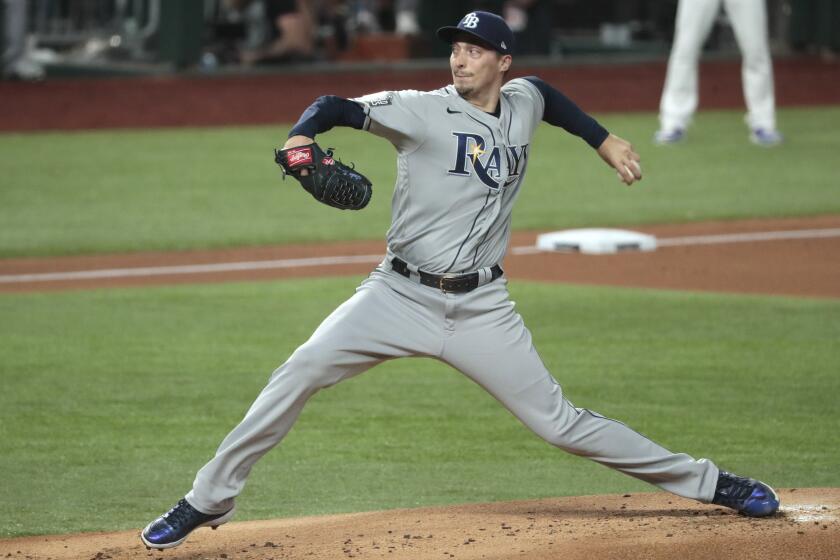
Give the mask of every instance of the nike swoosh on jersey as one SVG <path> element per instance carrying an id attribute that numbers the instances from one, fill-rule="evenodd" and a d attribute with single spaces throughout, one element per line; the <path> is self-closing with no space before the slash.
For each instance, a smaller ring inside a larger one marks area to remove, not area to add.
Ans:
<path id="1" fill-rule="evenodd" d="M 457 111 L 451 110 L 448 106 L 446 109 L 447 113 L 452 114 L 460 114 L 461 112 L 462 111 Z"/>

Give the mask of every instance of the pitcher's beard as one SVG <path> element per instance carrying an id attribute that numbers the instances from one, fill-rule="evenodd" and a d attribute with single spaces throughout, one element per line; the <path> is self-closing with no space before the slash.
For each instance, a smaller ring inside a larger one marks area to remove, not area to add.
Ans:
<path id="1" fill-rule="evenodd" d="M 467 100 L 471 97 L 474 91 L 474 88 L 463 86 L 455 85 L 456 92 L 464 99 Z"/>

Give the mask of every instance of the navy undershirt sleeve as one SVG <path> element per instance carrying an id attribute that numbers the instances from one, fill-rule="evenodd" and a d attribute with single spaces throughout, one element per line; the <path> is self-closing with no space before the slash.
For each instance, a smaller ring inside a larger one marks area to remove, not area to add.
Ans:
<path id="1" fill-rule="evenodd" d="M 529 76 L 524 78 L 535 86 L 541 93 L 544 99 L 545 105 L 543 117 L 543 121 L 555 126 L 560 126 L 572 134 L 580 137 L 592 147 L 597 149 L 609 135 L 608 131 L 604 128 L 593 118 L 580 109 L 573 101 L 538 77 L 534 76 Z"/>
<path id="2" fill-rule="evenodd" d="M 325 132 L 336 126 L 347 126 L 358 129 L 362 129 L 365 121 L 365 111 L 358 103 L 336 96 L 330 95 L 318 97 L 304 112 L 287 137 L 301 135 L 313 138 L 318 134 Z"/>

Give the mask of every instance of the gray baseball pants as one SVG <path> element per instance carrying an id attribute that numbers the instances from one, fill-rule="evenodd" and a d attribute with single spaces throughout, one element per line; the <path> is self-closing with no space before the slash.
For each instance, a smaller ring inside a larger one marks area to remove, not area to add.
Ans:
<path id="1" fill-rule="evenodd" d="M 239 424 L 222 442 L 215 455 L 198 473 L 187 499 L 199 511 L 210 514 L 228 511 L 243 488 L 254 463 L 287 435 L 309 398 L 319 390 L 359 374 L 388 359 L 412 356 L 431 356 L 454 367 L 485 389 L 532 431 L 551 444 L 570 453 L 587 458 L 681 496 L 708 502 L 713 498 L 719 469 L 711 461 L 669 451 L 619 422 L 574 406 L 564 397 L 561 387 L 546 369 L 532 343 L 531 335 L 510 299 L 504 277 L 464 294 L 450 294 L 419 284 L 392 271 L 386 261 L 359 286 L 353 296 L 337 308 L 273 375 Z"/>

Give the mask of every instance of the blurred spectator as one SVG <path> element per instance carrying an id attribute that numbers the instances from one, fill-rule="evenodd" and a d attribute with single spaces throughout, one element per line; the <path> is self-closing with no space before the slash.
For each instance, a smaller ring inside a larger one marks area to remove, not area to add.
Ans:
<path id="1" fill-rule="evenodd" d="M 800 52 L 814 52 L 820 55 L 824 60 L 831 61 L 835 60 L 840 50 L 840 3 L 835 0 L 791 0 L 790 39 L 793 49 Z"/>
<path id="2" fill-rule="evenodd" d="M 42 80 L 45 74 L 43 67 L 29 56 L 29 50 L 27 46 L 27 4 L 25 0 L 3 0 L 2 67 L 3 78 L 27 80 Z"/>
<path id="3" fill-rule="evenodd" d="M 395 19 L 395 30 L 398 34 L 407 35 L 419 35 L 420 29 L 417 13 L 419 0 L 396 0 L 395 6 L 396 10 Z"/>
<path id="4" fill-rule="evenodd" d="M 514 33 L 515 41 L 515 54 L 520 55 L 545 55 L 550 53 L 554 3 L 550 0 L 507 0 L 503 6 L 503 16 L 509 26 Z"/>
<path id="5" fill-rule="evenodd" d="M 348 28 L 351 17 L 349 3 L 341 0 L 225 0 L 223 13 L 218 15 L 214 25 L 214 45 L 207 50 L 218 62 L 225 63 L 239 62 L 247 65 L 284 63 L 321 58 L 333 59 L 348 47 Z"/>
<path id="6" fill-rule="evenodd" d="M 271 37 L 267 44 L 252 50 L 246 50 L 241 53 L 241 62 L 248 64 L 282 62 L 312 58 L 315 45 L 315 26 L 316 22 L 312 0 L 263 0 L 265 7 L 265 17 L 271 25 Z"/>
<path id="7" fill-rule="evenodd" d="M 349 10 L 346 2 L 342 0 L 325 0 L 318 11 L 318 42 L 323 46 L 324 56 L 329 59 L 334 59 L 349 47 L 348 26 Z"/>
<path id="8" fill-rule="evenodd" d="M 386 32 L 394 32 L 396 28 L 396 12 L 394 0 L 376 0 L 374 3 L 374 15 L 378 25 L 379 31 Z"/>
<path id="9" fill-rule="evenodd" d="M 392 0 L 356 0 L 349 3 L 350 15 L 350 26 L 353 33 L 361 34 L 374 33 L 393 31 L 395 28 L 395 13 Z"/>
<path id="10" fill-rule="evenodd" d="M 350 10 L 350 24 L 353 31 L 357 33 L 376 33 L 380 32 L 413 35 L 420 33 L 417 15 L 419 0 L 356 0 L 348 3 Z"/>

